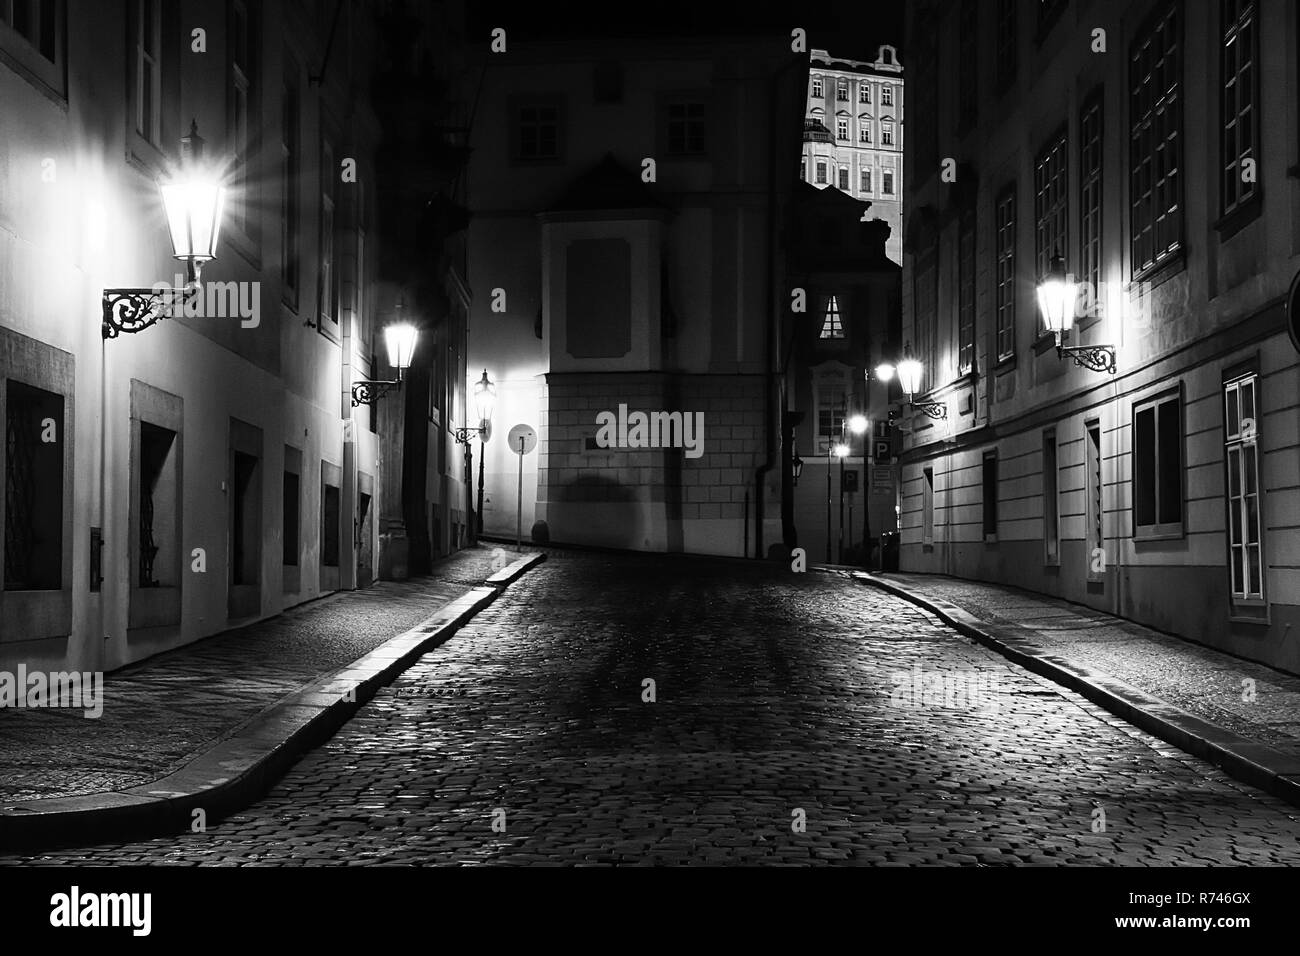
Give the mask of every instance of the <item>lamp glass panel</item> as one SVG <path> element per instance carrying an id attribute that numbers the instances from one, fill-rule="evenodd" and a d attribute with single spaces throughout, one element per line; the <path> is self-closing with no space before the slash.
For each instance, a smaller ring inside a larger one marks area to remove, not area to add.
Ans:
<path id="1" fill-rule="evenodd" d="M 915 359 L 908 359 L 899 363 L 897 370 L 901 386 L 905 392 L 910 395 L 919 392 L 922 372 L 922 366 L 920 361 Z"/>
<path id="2" fill-rule="evenodd" d="M 418 331 L 415 326 L 408 323 L 399 323 L 385 327 L 385 340 L 390 366 L 403 371 L 410 368 L 418 337 Z"/>

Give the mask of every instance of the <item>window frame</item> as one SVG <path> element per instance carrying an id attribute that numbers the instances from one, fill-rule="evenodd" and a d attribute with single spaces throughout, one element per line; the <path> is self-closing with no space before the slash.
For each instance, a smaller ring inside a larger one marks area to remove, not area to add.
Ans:
<path id="1" fill-rule="evenodd" d="M 1222 385 L 1224 452 L 1224 482 L 1223 486 L 1225 562 L 1229 600 L 1234 617 L 1256 620 L 1267 614 L 1268 600 L 1266 546 L 1267 524 L 1265 519 L 1266 499 L 1260 453 L 1260 403 L 1262 378 L 1256 361 L 1225 372 Z M 1245 534 L 1249 518 L 1248 500 L 1252 493 L 1246 490 L 1247 450 L 1253 463 L 1255 510 L 1255 541 L 1253 546 L 1248 536 L 1238 544 L 1234 530 L 1234 517 L 1240 518 L 1241 532 Z M 1252 547 L 1256 548 L 1258 561 L 1258 589 L 1238 590 L 1234 578 L 1233 556 L 1236 549 L 1242 549 L 1243 584 L 1248 584 L 1251 576 L 1249 552 Z M 1242 387 L 1249 385 L 1252 415 L 1244 415 L 1240 399 Z M 1238 457 L 1241 495 L 1233 494 L 1233 453 Z M 1236 397 L 1236 427 L 1233 427 L 1233 404 L 1229 397 Z M 1241 426 L 1249 419 L 1254 423 L 1249 430 Z M 1235 517 L 1234 508 L 1241 509 Z"/>
<path id="2" fill-rule="evenodd" d="M 976 261 L 977 249 L 977 220 L 974 205 L 968 205 L 960 214 L 958 222 L 958 244 L 957 267 L 958 282 L 957 305 L 957 376 L 969 375 L 975 370 L 975 346 L 977 334 L 977 291 L 976 282 L 978 269 Z"/>
<path id="3" fill-rule="evenodd" d="M 1175 387 L 1164 390 L 1133 403 L 1130 418 L 1130 485 L 1131 537 L 1136 542 L 1183 539 L 1186 535 L 1187 513 L 1186 470 L 1186 410 L 1181 380 Z M 1175 465 L 1179 515 L 1178 521 L 1160 521 L 1163 499 L 1161 435 L 1167 407 L 1172 408 L 1176 416 L 1178 458 Z M 1138 524 L 1138 498 L 1140 490 L 1138 474 L 1140 452 L 1138 426 L 1139 416 L 1149 411 L 1153 411 L 1152 428 L 1153 437 L 1151 486 L 1154 523 Z"/>
<path id="4" fill-rule="evenodd" d="M 67 103 L 68 92 L 66 58 L 67 48 L 67 21 L 66 0 L 51 0 L 54 23 L 51 29 L 51 39 L 53 43 L 52 59 L 41 49 L 44 15 L 40 0 L 5 0 L 3 7 L 8 16 L 0 15 L 0 63 L 8 66 L 43 93 L 61 103 Z M 29 36 L 11 25 L 13 2 L 29 2 L 34 12 L 34 36 Z"/>
<path id="5" fill-rule="evenodd" d="M 999 191 L 994 203 L 994 268 L 993 272 L 994 290 L 994 349 L 997 363 L 1013 360 L 1017 351 L 1017 282 L 1016 271 L 1018 222 L 1016 185 L 1013 181 Z"/>
<path id="6" fill-rule="evenodd" d="M 1128 178 L 1129 227 L 1128 250 L 1132 280 L 1140 281 L 1186 254 L 1186 205 L 1184 94 L 1184 34 L 1180 0 L 1167 0 L 1148 17 L 1129 48 L 1127 68 L 1129 173 Z M 1147 55 L 1168 27 L 1173 38 L 1153 60 Z M 1169 83 L 1160 83 L 1151 76 L 1157 67 L 1173 77 Z M 1172 164 L 1161 153 L 1169 148 L 1176 152 Z M 1158 85 L 1162 91 L 1147 102 L 1151 89 Z M 1165 175 L 1157 176 L 1154 170 L 1165 169 Z M 1149 178 L 1149 189 L 1142 185 Z M 1150 61 L 1150 70 L 1142 65 Z"/>
<path id="7" fill-rule="evenodd" d="M 1105 304 L 1101 295 L 1101 268 L 1105 221 L 1104 216 L 1104 153 L 1105 143 L 1103 90 L 1099 88 L 1091 93 L 1080 108 L 1078 153 L 1079 169 L 1078 202 L 1079 282 L 1091 284 L 1091 307 L 1087 315 L 1079 317 L 1088 323 L 1105 316 Z"/>
<path id="8" fill-rule="evenodd" d="M 1219 0 L 1219 135 L 1218 139 L 1219 191 L 1217 208 L 1221 219 L 1231 217 L 1262 201 L 1262 189 L 1258 174 L 1258 161 L 1260 156 L 1259 7 L 1257 0 Z M 1246 60 L 1248 75 L 1244 84 L 1249 115 L 1244 136 L 1241 132 L 1243 110 L 1241 106 L 1242 72 L 1240 52 L 1249 44 Z M 1248 158 L 1256 160 L 1256 179 L 1250 183 L 1243 183 L 1239 172 L 1241 162 Z M 1237 108 L 1229 119 L 1229 89 L 1238 93 Z M 1229 7 L 1240 8 L 1232 23 L 1228 23 Z M 1242 38 L 1243 21 L 1248 21 L 1248 34 L 1244 43 Z M 1235 60 L 1234 78 L 1229 79 L 1230 60 Z M 1237 145 L 1229 158 L 1229 140 Z M 1232 193 L 1227 189 L 1230 182 L 1235 186 Z M 1243 138 L 1246 142 L 1245 150 L 1241 149 Z"/>
<path id="9" fill-rule="evenodd" d="M 1044 430 L 1041 472 L 1042 480 L 1044 565 L 1048 567 L 1059 567 L 1061 563 L 1061 526 L 1059 445 L 1055 427 Z"/>
<path id="10" fill-rule="evenodd" d="M 1000 517 L 999 510 L 1000 488 L 999 459 L 998 450 L 994 448 L 983 451 L 982 459 L 981 488 L 982 534 L 985 544 L 997 543 Z M 992 485 L 992 495 L 988 494 Z"/>

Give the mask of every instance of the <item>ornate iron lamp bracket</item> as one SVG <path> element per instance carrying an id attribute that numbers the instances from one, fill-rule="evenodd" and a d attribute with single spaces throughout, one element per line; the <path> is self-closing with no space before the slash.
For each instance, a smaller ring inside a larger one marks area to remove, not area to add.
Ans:
<path id="1" fill-rule="evenodd" d="M 169 288 L 161 290 L 132 288 L 106 289 L 102 297 L 102 339 L 117 338 L 121 333 L 138 333 L 156 324 L 159 320 L 173 316 L 200 294 L 200 287 L 196 284 L 180 289 Z"/>
<path id="2" fill-rule="evenodd" d="M 380 398 L 395 388 L 400 388 L 401 384 L 400 380 L 382 381 L 363 380 L 353 383 L 351 391 L 353 408 L 362 405 L 371 405 L 376 399 Z"/>
<path id="3" fill-rule="evenodd" d="M 1104 371 L 1114 375 L 1116 371 L 1116 353 L 1114 347 L 1106 345 L 1094 346 L 1066 346 L 1057 344 L 1058 357 L 1067 356 L 1073 360 L 1076 365 L 1098 372 Z"/>

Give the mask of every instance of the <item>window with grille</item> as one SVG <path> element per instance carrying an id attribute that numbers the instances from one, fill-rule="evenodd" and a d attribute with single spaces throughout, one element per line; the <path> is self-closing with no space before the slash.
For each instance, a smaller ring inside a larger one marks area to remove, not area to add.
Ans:
<path id="1" fill-rule="evenodd" d="M 819 338 L 824 339 L 843 339 L 845 335 L 838 303 L 836 296 L 830 295 L 827 305 Z"/>
<path id="2" fill-rule="evenodd" d="M 667 150 L 670 155 L 702 155 L 706 151 L 705 128 L 705 105 L 700 102 L 678 102 L 668 104 L 667 117 Z"/>
<path id="3" fill-rule="evenodd" d="M 1179 394 L 1172 394 L 1135 405 L 1133 413 L 1132 500 L 1134 537 L 1179 536 L 1183 530 L 1183 466 L 1181 398 Z"/>
<path id="4" fill-rule="evenodd" d="M 1264 570 L 1262 558 L 1262 490 L 1260 484 L 1258 444 L 1259 440 L 1258 375 L 1253 373 L 1225 383 L 1224 388 L 1225 414 L 1226 498 L 1230 585 L 1233 598 L 1240 601 L 1262 601 L 1264 597 Z"/>
<path id="5" fill-rule="evenodd" d="M 518 107 L 516 122 L 516 158 L 525 161 L 540 161 L 557 159 L 560 154 L 560 107 L 555 104 L 530 104 Z"/>
<path id="6" fill-rule="evenodd" d="M 1131 48 L 1129 67 L 1130 98 L 1130 243 L 1131 267 L 1135 277 L 1162 264 L 1182 249 L 1183 237 L 1182 114 L 1182 72 L 1180 3 L 1170 3 L 1149 22 Z"/>
<path id="7" fill-rule="evenodd" d="M 1258 159 L 1259 122 L 1257 113 L 1256 68 L 1258 53 L 1258 32 L 1256 24 L 1256 3 L 1252 0 L 1221 0 L 1221 120 L 1220 155 L 1222 180 L 1220 212 L 1225 216 L 1256 197 L 1258 186 L 1252 166 Z"/>
<path id="8" fill-rule="evenodd" d="M 62 586 L 64 503 L 64 396 L 10 379 L 5 384 L 5 411 L 4 590 L 60 590 Z"/>
<path id="9" fill-rule="evenodd" d="M 937 313 L 937 248 L 933 248 L 919 258 L 914 271 L 915 332 L 917 343 L 917 358 L 923 363 L 922 380 L 919 392 L 924 393 L 932 387 L 928 381 L 935 366 L 934 361 Z"/>
<path id="10" fill-rule="evenodd" d="M 999 360 L 1011 357 L 1015 352 L 1016 289 L 1015 284 L 1016 250 L 1016 210 L 1014 186 L 1009 186 L 999 195 L 995 208 L 995 323 L 997 356 Z"/>
<path id="11" fill-rule="evenodd" d="M 230 33 L 228 45 L 229 67 L 228 101 L 229 105 L 228 131 L 233 160 L 230 176 L 232 220 L 245 235 L 249 234 L 251 222 L 250 178 L 252 118 L 250 114 L 255 76 L 255 34 L 247 3 L 243 0 L 231 0 L 229 17 Z"/>
<path id="12" fill-rule="evenodd" d="M 1063 130 L 1040 152 L 1035 162 L 1035 227 L 1036 275 L 1040 278 L 1047 273 L 1053 256 L 1058 255 L 1068 258 L 1068 213 L 1066 136 Z"/>
<path id="13" fill-rule="evenodd" d="M 958 259 L 958 374 L 963 375 L 971 372 L 974 366 L 976 309 L 976 284 L 975 263 L 976 241 L 976 221 L 974 211 L 969 209 L 962 213 L 960 224 Z"/>
<path id="14" fill-rule="evenodd" d="M 1097 94 L 1085 105 L 1080 115 L 1080 176 L 1079 199 L 1080 233 L 1080 270 L 1079 281 L 1084 284 L 1081 294 L 1089 316 L 1101 316 L 1103 308 L 1100 294 L 1101 268 L 1102 205 L 1102 152 L 1103 144 L 1101 96 Z"/>

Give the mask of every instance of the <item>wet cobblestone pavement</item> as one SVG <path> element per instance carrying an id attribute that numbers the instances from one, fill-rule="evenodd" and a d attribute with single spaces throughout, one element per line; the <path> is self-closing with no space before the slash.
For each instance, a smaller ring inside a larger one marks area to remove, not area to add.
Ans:
<path id="1" fill-rule="evenodd" d="M 0 857 L 0 861 L 238 865 L 495 864 L 1095 864 L 1300 864 L 1300 811 L 1242 784 L 976 645 L 906 601 L 839 576 L 720 561 L 555 553 L 379 695 L 333 738 L 301 761 L 260 803 L 199 833 L 22 857 Z"/>

